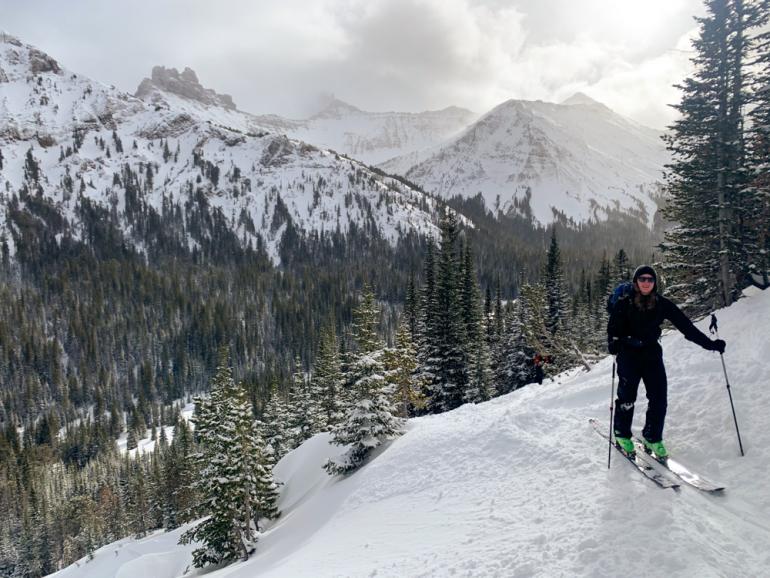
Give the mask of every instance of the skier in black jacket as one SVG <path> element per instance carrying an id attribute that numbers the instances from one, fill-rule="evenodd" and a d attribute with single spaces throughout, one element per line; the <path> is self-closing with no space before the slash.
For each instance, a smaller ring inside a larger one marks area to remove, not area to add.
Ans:
<path id="1" fill-rule="evenodd" d="M 613 428 L 616 442 L 627 453 L 634 453 L 631 428 L 635 403 L 640 380 L 644 381 L 648 404 L 643 435 L 645 446 L 659 457 L 668 456 L 662 438 L 667 405 L 667 382 L 661 347 L 658 341 L 661 334 L 660 325 L 667 319 L 689 340 L 708 350 L 724 352 L 726 344 L 722 339 L 712 340 L 695 327 L 675 304 L 657 293 L 657 275 L 652 267 L 644 265 L 637 268 L 633 276 L 633 292 L 617 301 L 610 311 L 608 326 L 608 347 L 611 354 L 617 355 L 617 368 L 619 379 Z"/>

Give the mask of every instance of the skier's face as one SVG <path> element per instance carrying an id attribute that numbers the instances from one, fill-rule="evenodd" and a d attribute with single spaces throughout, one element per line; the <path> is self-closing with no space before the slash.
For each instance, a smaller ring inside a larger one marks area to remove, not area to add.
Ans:
<path id="1" fill-rule="evenodd" d="M 655 285 L 655 278 L 649 275 L 642 275 L 637 278 L 637 286 L 641 294 L 645 296 L 649 295 L 653 290 Z"/>

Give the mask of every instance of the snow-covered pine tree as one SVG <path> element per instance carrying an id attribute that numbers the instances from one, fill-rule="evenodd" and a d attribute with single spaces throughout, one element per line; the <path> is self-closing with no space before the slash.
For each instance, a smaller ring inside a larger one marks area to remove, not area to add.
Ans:
<path id="1" fill-rule="evenodd" d="M 595 322 L 593 318 L 593 310 L 591 301 L 593 288 L 590 279 L 587 278 L 584 268 L 581 273 L 578 291 L 574 295 L 572 299 L 571 324 L 573 340 L 580 351 L 592 353 L 596 351 L 596 333 L 594 330 Z"/>
<path id="2" fill-rule="evenodd" d="M 463 399 L 464 403 L 478 403 L 488 400 L 492 395 L 490 354 L 484 330 L 480 293 L 476 276 L 472 250 L 469 244 L 465 244 L 463 248 L 463 264 L 461 272 L 460 293 L 463 322 L 468 354 L 468 385 L 465 390 Z"/>
<path id="3" fill-rule="evenodd" d="M 359 354 L 366 354 L 374 352 L 382 348 L 382 342 L 378 334 L 378 329 L 380 322 L 380 310 L 376 303 L 374 292 L 368 284 L 365 284 L 362 290 L 360 302 L 353 312 L 353 336 L 356 346 L 356 352 Z"/>
<path id="4" fill-rule="evenodd" d="M 145 470 L 141 462 L 147 458 L 138 454 L 134 460 L 127 453 L 126 458 L 126 480 L 124 500 L 128 514 L 128 529 L 135 537 L 140 538 L 145 536 L 150 528 L 149 519 L 149 511 L 150 507 Z"/>
<path id="5" fill-rule="evenodd" d="M 563 332 L 567 329 L 568 321 L 568 306 L 569 300 L 566 289 L 561 258 L 561 253 L 554 228 L 543 272 L 543 278 L 546 291 L 547 305 L 546 327 L 552 336 L 559 332 Z"/>
<path id="6" fill-rule="evenodd" d="M 256 484 L 255 490 L 256 494 L 256 507 L 254 519 L 257 524 L 257 530 L 261 530 L 258 524 L 261 519 L 271 520 L 279 517 L 281 514 L 277 507 L 277 503 L 280 496 L 280 485 L 273 476 L 273 468 L 275 464 L 272 453 L 268 452 L 263 438 L 258 438 L 259 449 L 257 453 L 255 478 Z"/>
<path id="7" fill-rule="evenodd" d="M 415 340 L 419 361 L 418 376 L 424 390 L 424 397 L 429 397 L 436 381 L 438 369 L 434 346 L 438 339 L 436 326 L 438 318 L 436 296 L 434 245 L 432 241 L 427 245 L 424 267 L 424 283 L 420 290 L 417 329 Z"/>
<path id="8" fill-rule="evenodd" d="M 483 316 L 483 327 L 488 346 L 491 348 L 494 346 L 493 339 L 493 326 L 492 300 L 491 285 L 486 285 L 485 294 Z"/>
<path id="9" fill-rule="evenodd" d="M 293 450 L 314 434 L 311 404 L 306 377 L 301 359 L 297 356 L 294 362 L 294 371 L 292 375 L 292 382 L 290 387 L 288 404 L 289 420 L 287 434 L 289 450 Z"/>
<path id="10" fill-rule="evenodd" d="M 448 210 L 441 219 L 441 235 L 433 307 L 426 311 L 428 318 L 424 340 L 426 351 L 423 355 L 430 370 L 430 378 L 426 383 L 428 398 L 428 409 L 435 414 L 462 406 L 468 384 L 468 354 L 460 291 L 462 261 L 458 254 L 457 239 L 459 231 L 457 218 L 454 212 Z"/>
<path id="11" fill-rule="evenodd" d="M 151 529 L 163 527 L 164 523 L 164 514 L 167 502 L 166 485 L 162 464 L 164 451 L 156 445 L 156 450 L 149 455 L 148 490 L 149 512 L 149 524 Z"/>
<path id="12" fill-rule="evenodd" d="M 222 462 L 226 451 L 224 438 L 217 429 L 217 423 L 222 420 L 225 409 L 225 381 L 232 378 L 226 365 L 222 365 L 223 361 L 220 353 L 220 365 L 213 381 L 209 399 L 199 396 L 194 398 L 195 410 L 192 420 L 195 425 L 195 436 L 198 441 L 199 452 L 192 456 L 197 467 L 198 477 L 193 481 L 192 488 L 199 495 L 201 500 L 196 506 L 196 514 L 200 516 L 211 516 L 183 534 L 178 541 L 182 544 L 198 541 L 204 545 L 193 552 L 193 561 L 196 567 L 201 567 L 211 563 L 215 564 L 234 559 L 238 556 L 240 552 L 232 553 L 237 547 L 233 538 L 232 519 L 228 519 L 229 507 L 233 501 L 235 493 L 225 477 L 219 475 L 224 468 Z"/>
<path id="13" fill-rule="evenodd" d="M 315 431 L 329 431 L 342 420 L 343 410 L 342 398 L 343 379 L 340 366 L 339 347 L 333 325 L 330 324 L 322 330 L 318 351 L 314 365 L 314 370 L 311 382 L 311 396 L 319 401 L 315 406 L 319 410 L 312 417 Z"/>
<path id="14" fill-rule="evenodd" d="M 492 398 L 494 394 L 491 354 L 485 340 L 481 339 L 475 347 L 470 349 L 472 357 L 469 361 L 469 383 L 464 394 L 464 403 L 480 403 L 488 400 Z"/>
<path id="15" fill-rule="evenodd" d="M 500 377 L 502 369 L 503 358 L 506 354 L 504 343 L 504 336 L 506 331 L 505 314 L 502 302 L 500 278 L 498 277 L 495 284 L 495 291 L 494 302 L 491 298 L 491 291 L 488 286 L 487 293 L 490 303 L 489 308 L 487 334 L 487 345 L 490 357 L 490 370 L 492 382 L 492 395 L 500 395 L 501 392 Z M 487 307 L 485 303 L 485 312 Z"/>
<path id="16" fill-rule="evenodd" d="M 614 288 L 609 260 L 605 252 L 602 259 L 594 287 L 594 317 L 595 321 L 594 334 L 597 335 L 599 350 L 603 351 L 606 346 L 606 332 L 608 320 L 608 315 L 606 305 L 609 297 Z"/>
<path id="17" fill-rule="evenodd" d="M 259 462 L 264 447 L 257 433 L 251 406 L 245 388 L 234 381 L 228 361 L 228 353 L 226 348 L 220 352 L 220 359 L 209 399 L 196 406 L 196 433 L 199 437 L 201 450 L 196 456 L 200 469 L 200 478 L 194 483 L 203 498 L 199 508 L 201 513 L 208 514 L 207 518 L 182 535 L 180 543 L 200 542 L 202 546 L 193 551 L 193 561 L 196 567 L 248 558 L 255 549 L 258 535 L 257 524 L 260 507 L 260 498 L 258 494 L 259 479 L 265 473 Z"/>
<path id="18" fill-rule="evenodd" d="M 674 107 L 681 113 L 665 140 L 674 158 L 666 173 L 666 187 L 671 198 L 665 210 L 666 217 L 676 224 L 666 235 L 662 248 L 667 256 L 661 268 L 667 276 L 667 291 L 686 309 L 696 313 L 708 312 L 712 307 L 729 305 L 737 296 L 747 269 L 743 248 L 745 212 L 750 209 L 744 198 L 749 172 L 745 170 L 744 121 L 742 111 L 747 103 L 745 54 L 748 46 L 746 33 L 758 23 L 749 17 L 750 7 L 763 5 L 766 12 L 766 3 L 746 0 L 705 0 L 706 16 L 698 18 L 700 36 L 694 41 L 695 55 L 692 59 L 695 72 L 680 85 L 683 93 L 682 102 Z"/>
<path id="19" fill-rule="evenodd" d="M 133 427 L 129 427 L 127 433 L 126 445 L 126 449 L 129 450 L 136 449 L 138 445 L 136 433 Z"/>
<path id="20" fill-rule="evenodd" d="M 165 487 L 164 492 L 163 527 L 169 530 L 176 528 L 182 523 L 190 519 L 192 514 L 190 510 L 196 501 L 191 485 L 194 478 L 193 465 L 190 460 L 193 453 L 193 444 L 192 433 L 186 421 L 180 417 L 174 427 L 174 434 L 173 439 L 168 448 L 163 454 L 163 475 Z"/>
<path id="21" fill-rule="evenodd" d="M 404 317 L 400 323 L 395 340 L 395 347 L 385 350 L 384 354 L 385 378 L 392 392 L 394 402 L 398 409 L 398 417 L 407 418 L 417 410 L 423 409 L 425 402 L 416 373 L 418 367 L 417 354 L 411 336 L 408 317 Z"/>
<path id="22" fill-rule="evenodd" d="M 403 421 L 395 416 L 395 408 L 384 376 L 383 347 L 375 329 L 379 326 L 379 312 L 371 289 L 365 285 L 361 300 L 353 315 L 354 338 L 358 347 L 352 359 L 348 372 L 347 381 L 351 383 L 355 402 L 348 408 L 344 419 L 332 432 L 334 445 L 349 446 L 344 454 L 327 462 L 323 467 L 330 475 L 351 473 L 363 464 L 370 452 L 385 441 L 402 434 Z"/>
<path id="23" fill-rule="evenodd" d="M 529 317 L 527 310 L 527 300 L 525 296 L 520 295 L 508 312 L 505 331 L 499 345 L 497 356 L 498 362 L 494 378 L 495 387 L 499 395 L 506 394 L 535 380 L 533 361 L 536 352 L 528 343 L 524 329 L 524 320 Z"/>
<path id="24" fill-rule="evenodd" d="M 612 276 L 616 284 L 623 282 L 631 281 L 632 275 L 632 268 L 627 254 L 623 248 L 620 248 L 615 255 L 613 259 Z"/>
<path id="25" fill-rule="evenodd" d="M 496 279 L 495 288 L 494 315 L 494 336 L 496 340 L 501 339 L 505 329 L 504 320 L 504 310 L 502 300 L 502 288 L 499 274 Z"/>
<path id="26" fill-rule="evenodd" d="M 589 367 L 578 345 L 578 335 L 592 330 L 592 327 L 582 327 L 573 325 L 569 309 L 569 299 L 564 278 L 560 249 L 554 230 L 543 273 L 546 304 L 545 323 L 548 335 L 538 335 L 538 325 L 524 324 L 531 331 L 527 333 L 530 344 L 542 355 L 547 355 L 550 359 L 551 370 L 556 371 L 571 367 L 580 362 Z M 528 311 L 536 313 L 538 300 L 531 289 Z"/>
<path id="27" fill-rule="evenodd" d="M 173 444 L 176 463 L 176 474 L 178 483 L 173 493 L 180 522 L 185 522 L 191 519 L 194 505 L 198 497 L 191 486 L 196 474 L 192 456 L 195 450 L 193 433 L 187 421 L 179 415 L 175 427 Z"/>
<path id="28" fill-rule="evenodd" d="M 266 451 L 271 455 L 274 462 L 277 463 L 290 449 L 288 435 L 289 412 L 285 401 L 279 390 L 278 383 L 274 381 L 270 387 L 270 397 L 265 406 L 260 424 L 261 434 L 266 444 Z"/>
<path id="29" fill-rule="evenodd" d="M 417 291 L 416 291 L 414 279 L 414 273 L 410 274 L 405 297 L 404 308 L 404 315 L 408 328 L 410 332 L 412 341 L 416 341 L 418 332 L 419 306 Z"/>

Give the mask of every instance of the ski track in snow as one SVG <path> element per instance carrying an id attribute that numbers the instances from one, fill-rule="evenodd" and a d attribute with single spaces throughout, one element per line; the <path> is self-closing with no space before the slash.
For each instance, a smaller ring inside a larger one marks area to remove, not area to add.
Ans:
<path id="1" fill-rule="evenodd" d="M 568 576 L 755 577 L 766 575 L 770 566 L 770 432 L 767 426 L 770 391 L 766 382 L 770 367 L 770 292 L 757 292 L 718 314 L 722 336 L 729 343 L 725 356 L 746 456 L 741 458 L 719 356 L 686 341 L 676 332 L 664 335 L 663 344 L 669 380 L 669 408 L 666 436 L 670 452 L 695 471 L 728 487 L 725 496 L 711 496 L 685 486 L 679 491 L 658 489 L 614 453 L 611 470 L 607 471 L 607 446 L 586 421 L 592 415 L 607 423 L 612 358 L 605 358 L 589 372 L 574 371 L 476 406 L 465 406 L 446 414 L 410 420 L 407 433 L 379 451 L 365 467 L 348 478 L 330 478 L 320 469 L 325 460 L 343 449 L 328 444 L 328 434 L 317 435 L 280 461 L 275 472 L 285 482 L 280 505 L 284 515 L 265 530 L 251 560 L 213 571 L 191 569 L 187 576 L 233 577 L 428 577 L 461 576 L 540 577 Z M 136 541 L 126 539 L 98 550 L 94 561 L 65 569 L 56 576 L 151 576 L 159 578 L 178 576 L 190 565 L 192 546 L 173 546 L 180 529 Z M 633 429 L 640 432 L 647 403 L 641 390 Z M 705 331 L 709 320 L 697 323 Z"/>

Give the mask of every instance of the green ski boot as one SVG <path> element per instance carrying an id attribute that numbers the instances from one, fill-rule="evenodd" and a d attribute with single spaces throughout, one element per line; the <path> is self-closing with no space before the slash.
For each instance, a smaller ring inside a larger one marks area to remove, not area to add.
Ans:
<path id="1" fill-rule="evenodd" d="M 647 451 L 654 454 L 657 458 L 665 458 L 669 455 L 662 441 L 654 442 L 650 442 L 643 438 L 643 443 Z"/>
<path id="2" fill-rule="evenodd" d="M 631 455 L 635 454 L 635 447 L 633 442 L 631 438 L 626 437 L 622 437 L 615 435 L 615 444 L 622 450 L 627 454 Z"/>

